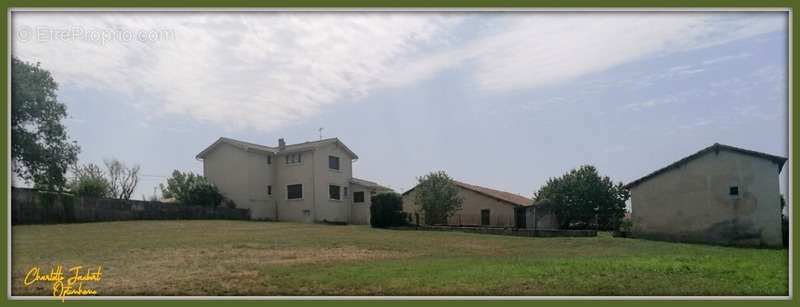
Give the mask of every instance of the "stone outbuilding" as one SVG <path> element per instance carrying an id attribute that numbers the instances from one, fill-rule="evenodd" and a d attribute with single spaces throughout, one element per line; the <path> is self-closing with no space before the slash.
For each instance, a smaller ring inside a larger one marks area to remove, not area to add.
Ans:
<path id="1" fill-rule="evenodd" d="M 631 191 L 631 215 L 634 237 L 662 240 L 748 246 L 782 247 L 782 236 L 779 174 L 787 158 L 716 143 L 624 186 Z"/>

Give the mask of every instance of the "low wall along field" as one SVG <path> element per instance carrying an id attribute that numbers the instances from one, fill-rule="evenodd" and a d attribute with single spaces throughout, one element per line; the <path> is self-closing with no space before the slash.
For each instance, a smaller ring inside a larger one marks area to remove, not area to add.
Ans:
<path id="1" fill-rule="evenodd" d="M 248 209 L 244 209 L 220 207 L 214 208 L 162 202 L 79 197 L 64 193 L 44 192 L 33 189 L 17 188 L 12 188 L 12 224 L 40 224 L 73 223 L 131 220 L 161 220 L 184 219 L 215 219 L 250 220 L 250 213 Z"/>

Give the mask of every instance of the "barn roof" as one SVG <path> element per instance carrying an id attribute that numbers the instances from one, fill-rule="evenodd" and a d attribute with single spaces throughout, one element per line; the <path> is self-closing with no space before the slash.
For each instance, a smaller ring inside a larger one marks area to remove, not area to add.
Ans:
<path id="1" fill-rule="evenodd" d="M 465 183 L 457 180 L 453 180 L 454 184 L 460 187 L 483 195 L 503 202 L 507 204 L 518 206 L 528 206 L 532 205 L 533 201 L 532 199 L 516 194 L 508 192 L 480 186 Z M 416 186 L 402 194 L 406 195 L 416 188 Z"/>
<path id="2" fill-rule="evenodd" d="M 778 165 L 778 173 L 787 159 L 787 158 L 741 148 L 722 144 L 716 143 L 669 165 L 631 182 L 624 186 L 624 188 L 629 189 L 634 187 L 654 177 L 673 169 L 681 166 L 709 152 L 718 152 L 721 150 L 725 150 L 768 160 Z"/>

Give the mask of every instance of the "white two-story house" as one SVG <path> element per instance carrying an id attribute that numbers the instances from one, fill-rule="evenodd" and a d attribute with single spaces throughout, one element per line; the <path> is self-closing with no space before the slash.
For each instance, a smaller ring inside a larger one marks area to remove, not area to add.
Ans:
<path id="1" fill-rule="evenodd" d="M 252 218 L 277 221 L 314 222 L 341 222 L 355 224 L 364 224 L 369 223 L 370 196 L 389 189 L 370 181 L 352 178 L 352 163 L 359 157 L 337 138 L 287 145 L 283 139 L 279 139 L 277 148 L 222 137 L 198 154 L 197 159 L 203 160 L 203 175 L 216 185 L 225 197 L 234 201 L 237 207 L 250 209 Z"/>

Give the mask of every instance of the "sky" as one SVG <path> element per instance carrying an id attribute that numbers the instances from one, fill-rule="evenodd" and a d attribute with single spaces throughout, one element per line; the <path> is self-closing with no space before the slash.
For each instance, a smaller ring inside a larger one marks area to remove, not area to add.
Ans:
<path id="1" fill-rule="evenodd" d="M 592 164 L 614 181 L 629 182 L 717 142 L 788 157 L 787 12 L 594 12 L 411 12 L 280 12 L 13 12 L 12 17 L 12 54 L 25 61 L 41 63 L 59 84 L 58 99 L 68 107 L 68 135 L 82 146 L 78 162 L 99 164 L 112 157 L 141 166 L 142 178 L 134 198 L 149 197 L 174 169 L 202 173 L 202 163 L 194 156 L 222 136 L 273 146 L 283 137 L 289 144 L 312 140 L 336 136 L 360 157 L 353 165 L 353 176 L 374 181 L 402 192 L 414 186 L 418 176 L 442 169 L 455 179 L 530 197 L 548 180 L 581 165 Z M 781 173 L 781 191 L 787 189 L 787 170 Z"/>

